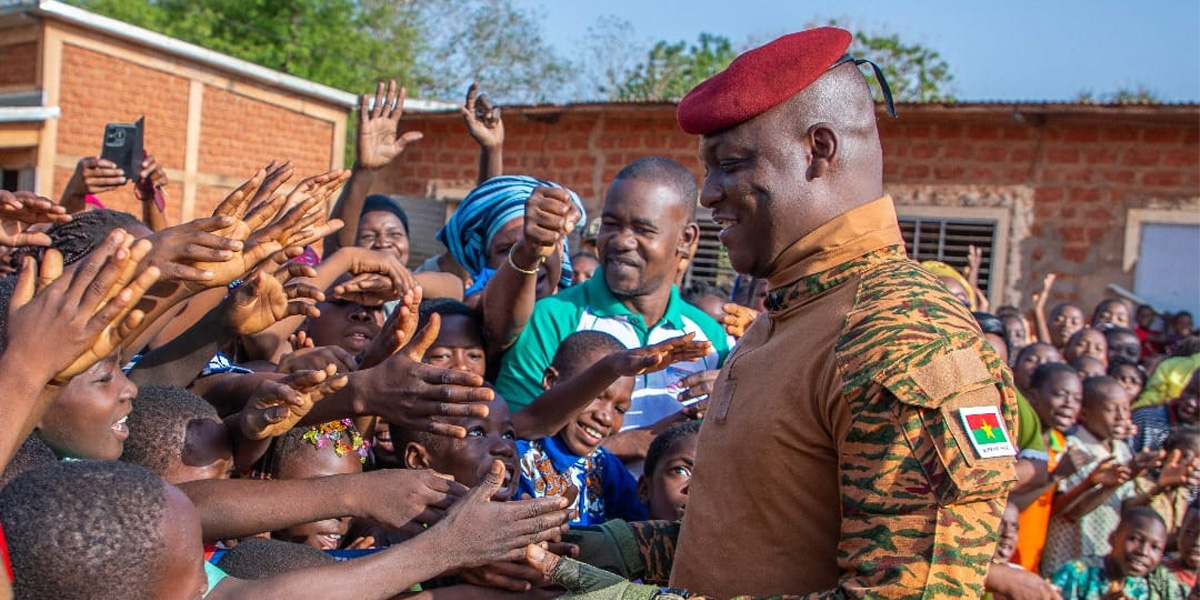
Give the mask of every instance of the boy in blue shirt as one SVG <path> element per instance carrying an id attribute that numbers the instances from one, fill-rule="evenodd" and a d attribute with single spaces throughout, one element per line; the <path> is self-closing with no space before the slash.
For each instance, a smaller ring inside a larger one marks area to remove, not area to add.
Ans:
<path id="1" fill-rule="evenodd" d="M 600 446 L 606 438 L 619 432 L 632 401 L 634 382 L 633 377 L 621 376 L 615 378 L 603 392 L 553 436 L 534 440 L 517 440 L 520 474 L 519 493 L 535 497 L 566 496 L 571 486 L 579 491 L 574 507 L 578 515 L 571 526 L 598 524 L 615 518 L 631 521 L 646 520 L 646 507 L 638 500 L 636 480 L 619 458 Z M 543 379 L 543 385 L 547 390 L 584 372 L 600 376 L 601 369 L 588 369 L 611 354 L 625 351 L 624 346 L 611 335 L 596 331 L 579 331 L 564 339 Z"/>

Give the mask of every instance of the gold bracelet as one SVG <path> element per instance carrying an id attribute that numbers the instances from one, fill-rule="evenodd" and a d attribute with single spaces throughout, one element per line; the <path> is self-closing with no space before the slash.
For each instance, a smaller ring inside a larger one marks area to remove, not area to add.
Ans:
<path id="1" fill-rule="evenodd" d="M 510 249 L 507 256 L 507 262 L 513 269 L 525 275 L 536 275 L 538 271 L 538 267 L 545 262 L 546 258 L 547 257 L 539 255 L 538 260 L 532 269 L 524 269 L 515 264 L 513 257 L 513 252 L 516 248 L 515 243 Z"/>

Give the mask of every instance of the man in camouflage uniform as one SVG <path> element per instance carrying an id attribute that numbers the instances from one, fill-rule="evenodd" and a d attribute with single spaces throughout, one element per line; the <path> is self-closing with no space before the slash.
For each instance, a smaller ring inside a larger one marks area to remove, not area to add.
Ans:
<path id="1" fill-rule="evenodd" d="M 739 598 L 850 597 L 917 598 L 980 597 L 1008 488 L 1014 480 L 1016 403 L 1010 373 L 979 332 L 970 313 L 934 277 L 906 257 L 891 198 L 882 192 L 882 159 L 873 99 L 862 75 L 845 53 L 851 34 L 837 29 L 823 28 L 784 37 L 738 58 L 726 71 L 697 86 L 678 107 L 683 130 L 700 136 L 700 154 L 707 170 L 700 202 L 712 210 L 735 270 L 770 280 L 767 309 L 751 326 L 723 368 L 710 399 L 683 523 L 613 523 L 574 536 L 582 545 L 581 559 L 657 585 L 637 585 L 531 547 L 528 559 L 581 598 Z"/>

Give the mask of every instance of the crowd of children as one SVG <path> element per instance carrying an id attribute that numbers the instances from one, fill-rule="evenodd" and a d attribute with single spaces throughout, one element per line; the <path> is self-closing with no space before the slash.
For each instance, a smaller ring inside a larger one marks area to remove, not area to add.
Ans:
<path id="1" fill-rule="evenodd" d="M 555 596 L 557 588 L 524 558 L 531 543 L 570 557 L 579 550 L 563 541 L 564 531 L 617 519 L 679 521 L 684 515 L 712 368 L 763 309 L 766 281 L 740 277 L 734 286 L 691 285 L 671 300 L 695 305 L 686 317 L 729 338 L 701 340 L 693 333 L 633 346 L 602 324 L 565 331 L 529 396 L 504 398 L 492 386 L 504 355 L 521 335 L 539 299 L 604 274 L 580 198 L 558 183 L 502 174 L 500 112 L 470 91 L 462 112 L 468 131 L 482 148 L 480 184 L 438 236 L 448 251 L 409 270 L 407 216 L 393 199 L 368 195 L 373 173 L 390 165 L 417 136 L 400 133 L 403 95 L 392 83 L 365 97 L 360 109 L 358 159 L 353 170 L 317 174 L 285 188 L 296 176 L 290 163 L 269 163 L 229 195 L 209 217 L 171 226 L 153 201 L 166 183 L 165 171 L 149 156 L 137 174 L 95 158 L 82 159 L 59 204 L 26 192 L 0 191 L 0 238 L 12 275 L 0 281 L 0 380 L 10 393 L 0 405 L 0 512 L 8 580 L 18 598 L 214 598 L 339 593 L 351 598 Z M 1200 342 L 1190 317 L 1106 298 L 1091 313 L 1066 302 L 1045 313 L 1053 276 L 1032 305 L 976 313 L 982 332 L 1011 366 L 1021 410 L 1017 473 L 987 579 L 995 598 L 1182 598 L 1189 594 L 1200 566 Z M 659 382 L 679 406 L 609 449 L 649 382 Z M 971 310 L 987 310 L 975 280 L 978 253 L 965 276 L 941 263 L 925 265 Z M 143 220 L 103 208 L 103 198 L 130 180 L 146 208 Z M 579 227 L 584 248 L 571 252 L 567 241 Z M 678 261 L 674 281 L 682 283 L 688 258 Z"/>

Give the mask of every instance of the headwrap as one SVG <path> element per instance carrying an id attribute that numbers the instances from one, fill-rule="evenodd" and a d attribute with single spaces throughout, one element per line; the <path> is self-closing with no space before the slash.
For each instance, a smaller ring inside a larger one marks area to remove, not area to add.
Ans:
<path id="1" fill-rule="evenodd" d="M 372 194 L 366 198 L 361 215 L 364 216 L 371 212 L 389 212 L 396 216 L 401 222 L 405 230 L 406 236 L 409 232 L 409 224 L 407 214 L 399 204 L 389 196 L 380 194 Z"/>
<path id="2" fill-rule="evenodd" d="M 934 260 L 921 261 L 920 266 L 929 271 L 936 276 L 941 277 L 947 277 L 953 279 L 959 283 L 966 292 L 970 301 L 968 308 L 972 311 L 977 311 L 978 301 L 974 287 L 968 281 L 960 272 L 951 266 L 943 262 Z"/>
<path id="3" fill-rule="evenodd" d="M 496 270 L 488 268 L 488 250 L 496 233 L 513 220 L 524 216 L 525 204 L 535 188 L 544 186 L 565 189 L 580 212 L 580 223 L 586 222 L 586 212 L 579 196 L 575 192 L 556 183 L 527 176 L 498 176 L 488 180 L 470 192 L 461 202 L 447 224 L 438 231 L 436 238 L 447 247 L 451 255 L 472 277 L 475 284 L 465 292 L 468 296 L 482 290 Z M 562 249 L 562 275 L 557 285 L 561 289 L 569 286 L 573 275 L 567 242 L 564 238 Z"/>

